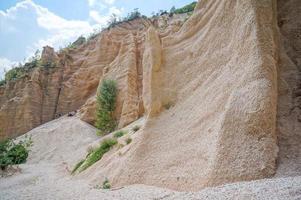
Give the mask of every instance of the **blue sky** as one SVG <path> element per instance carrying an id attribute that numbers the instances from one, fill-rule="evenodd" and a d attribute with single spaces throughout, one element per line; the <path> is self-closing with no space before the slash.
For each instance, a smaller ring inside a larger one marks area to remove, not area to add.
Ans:
<path id="1" fill-rule="evenodd" d="M 37 49 L 41 50 L 43 46 L 48 45 L 58 48 L 64 46 L 73 41 L 81 35 L 86 35 L 105 26 L 110 17 L 113 13 L 120 17 L 125 16 L 134 9 L 138 7 L 142 14 L 150 16 L 153 11 L 164 10 L 168 10 L 173 6 L 180 7 L 192 2 L 193 0 L 112 0 L 0 0 L 0 42 L 1 46 L 0 51 L 0 79 L 3 77 L 4 71 L 9 69 L 14 64 L 18 62 L 22 62 L 33 54 Z"/>

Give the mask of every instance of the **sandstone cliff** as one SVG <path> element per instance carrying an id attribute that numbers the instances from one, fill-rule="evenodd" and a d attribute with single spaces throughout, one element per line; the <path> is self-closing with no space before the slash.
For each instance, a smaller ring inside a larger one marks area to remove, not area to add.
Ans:
<path id="1" fill-rule="evenodd" d="M 154 26 L 164 34 L 169 34 L 178 30 L 187 18 L 187 13 L 170 17 L 166 15 L 151 19 L 140 18 L 132 21 L 123 23 L 115 28 L 104 31 L 88 42 L 72 49 L 57 53 L 50 47 L 45 47 L 42 53 L 42 62 L 47 63 L 55 63 L 55 67 L 47 69 L 43 68 L 39 68 L 32 70 L 22 78 L 18 80 L 9 82 L 8 84 L 0 88 L 0 130 L 2 130 L 0 138 L 13 138 L 22 134 L 41 124 L 47 122 L 67 113 L 81 108 L 82 119 L 92 124 L 95 122 L 96 91 L 99 84 L 103 78 L 110 78 L 116 80 L 118 83 L 119 92 L 116 113 L 116 117 L 119 122 L 119 127 L 126 125 L 142 116 L 144 112 L 142 97 L 142 82 L 143 78 L 142 59 L 145 46 L 145 34 L 150 26 Z"/>
<path id="2" fill-rule="evenodd" d="M 116 149 L 93 166 L 77 176 L 78 179 L 88 179 L 93 183 L 101 183 L 107 176 L 115 187 L 134 184 L 142 184 L 166 187 L 171 189 L 196 191 L 207 186 L 214 186 L 231 182 L 246 181 L 275 176 L 300 175 L 300 68 L 300 21 L 300 1 L 268 0 L 264 1 L 248 0 L 219 1 L 201 0 L 198 4 L 192 16 L 183 24 L 183 18 L 170 18 L 166 16 L 156 20 L 140 19 L 104 31 L 92 41 L 66 53 L 56 54 L 49 53 L 59 67 L 46 71 L 38 68 L 29 75 L 0 89 L 0 121 L 6 137 L 13 137 L 69 111 L 80 109 L 79 116 L 89 123 L 94 123 L 95 97 L 99 82 L 105 78 L 117 80 L 119 92 L 115 115 L 121 128 L 145 115 L 145 121 L 141 130 L 135 135 L 133 143 L 123 149 Z"/>

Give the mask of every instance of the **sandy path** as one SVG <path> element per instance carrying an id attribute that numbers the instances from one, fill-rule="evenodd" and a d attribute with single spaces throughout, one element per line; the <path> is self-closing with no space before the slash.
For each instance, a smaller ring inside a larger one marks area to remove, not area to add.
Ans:
<path id="1" fill-rule="evenodd" d="M 74 180 L 63 172 L 63 166 L 46 163 L 41 163 L 32 165 L 22 165 L 22 174 L 0 180 L 0 199 L 3 200 L 45 200 L 82 199 L 125 200 L 151 199 L 155 200 L 164 199 L 169 200 L 173 199 L 177 200 L 186 199 L 286 199 L 301 199 L 301 177 L 295 177 L 263 180 L 231 184 L 213 188 L 208 188 L 196 193 L 185 193 L 176 192 L 159 188 L 141 185 L 136 185 L 125 187 L 114 191 L 96 189 L 83 180 Z"/>

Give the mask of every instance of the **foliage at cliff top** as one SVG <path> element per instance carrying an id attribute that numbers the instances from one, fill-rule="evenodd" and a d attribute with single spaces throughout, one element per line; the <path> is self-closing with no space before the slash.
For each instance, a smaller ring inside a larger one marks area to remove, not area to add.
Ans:
<path id="1" fill-rule="evenodd" d="M 7 82 L 16 80 L 23 77 L 33 69 L 38 67 L 42 67 L 46 69 L 47 69 L 51 68 L 55 66 L 55 63 L 42 63 L 41 58 L 40 52 L 41 51 L 37 50 L 34 56 L 30 58 L 28 62 L 23 65 L 20 63 L 16 66 L 11 69 L 5 73 L 5 79 L 0 81 L 0 86 L 2 86 L 6 84 Z"/>
<path id="2" fill-rule="evenodd" d="M 195 8 L 197 4 L 196 0 L 195 2 L 189 3 L 191 4 L 186 5 L 181 8 L 176 9 L 175 7 L 172 7 L 170 11 L 170 13 L 175 14 L 179 14 L 188 13 L 194 11 Z"/>

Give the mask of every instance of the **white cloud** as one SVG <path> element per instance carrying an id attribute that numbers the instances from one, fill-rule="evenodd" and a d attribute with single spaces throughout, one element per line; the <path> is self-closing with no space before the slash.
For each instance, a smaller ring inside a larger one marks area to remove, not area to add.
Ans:
<path id="1" fill-rule="evenodd" d="M 95 10 L 91 10 L 89 13 L 89 15 L 91 18 L 102 26 L 105 26 L 110 18 L 110 16 L 101 16 L 99 12 Z"/>
<path id="2" fill-rule="evenodd" d="M 37 23 L 40 27 L 45 29 L 49 31 L 51 35 L 46 38 L 40 40 L 34 44 L 33 48 L 29 47 L 28 48 L 29 53 L 27 54 L 32 54 L 36 48 L 40 48 L 46 45 L 48 45 L 56 47 L 65 45 L 67 41 L 72 41 L 76 37 L 87 34 L 93 31 L 94 26 L 90 25 L 88 21 L 72 20 L 67 20 L 61 17 L 56 15 L 48 10 L 48 9 L 43 7 L 36 4 L 30 0 L 26 0 L 28 1 L 23 2 L 25 5 L 30 6 L 34 9 L 37 15 Z"/>
<path id="3" fill-rule="evenodd" d="M 98 7 L 96 6 L 101 7 L 106 7 L 106 5 L 113 5 L 115 2 L 115 0 L 88 0 L 88 5 L 91 7 Z"/>
<path id="4" fill-rule="evenodd" d="M 5 11 L 0 11 L 0 20 L 4 18 L 8 21 L 5 25 L 5 31 L 13 30 L 18 28 L 20 29 L 21 22 L 24 26 L 23 18 L 33 19 L 32 21 L 24 23 L 31 23 L 27 25 L 35 26 L 33 28 L 38 30 L 44 33 L 41 37 L 36 38 L 36 41 L 32 43 L 26 47 L 26 57 L 31 56 L 37 49 L 41 49 L 43 46 L 48 45 L 57 48 L 60 46 L 64 46 L 68 43 L 74 40 L 81 35 L 86 35 L 92 32 L 96 27 L 96 25 L 91 25 L 89 21 L 73 20 L 68 20 L 61 17 L 53 13 L 46 8 L 36 4 L 31 0 L 25 0 L 18 3 L 13 7 L 10 8 Z M 14 23 L 16 27 L 12 26 L 12 21 L 7 19 L 14 19 Z M 22 14 L 26 13 L 25 18 Z M 36 25 L 32 25 L 34 21 Z"/>
<path id="5" fill-rule="evenodd" d="M 96 1 L 97 0 L 88 0 L 89 7 L 90 5 L 91 7 L 95 5 Z"/>
<path id="6" fill-rule="evenodd" d="M 8 9 L 4 12 L 5 11 L 0 10 L 0 16 L 1 16 L 13 19 L 16 17 L 16 12 L 17 14 L 18 9 L 25 8 L 26 8 L 26 4 L 31 2 L 31 0 L 25 0 L 22 2 L 20 2 L 16 4 L 17 5 Z"/>
<path id="7" fill-rule="evenodd" d="M 101 15 L 98 11 L 94 10 L 92 10 L 89 12 L 89 16 L 95 21 L 103 27 L 104 25 L 105 27 L 113 14 L 114 14 L 118 17 L 120 17 L 122 15 L 123 11 L 123 9 L 119 9 L 115 7 L 111 7 L 109 10 L 109 13 L 105 15 Z"/>
<path id="8" fill-rule="evenodd" d="M 36 49 L 40 49 L 46 45 L 52 46 L 58 49 L 58 47 L 67 45 L 68 43 L 73 41 L 81 35 L 87 35 L 95 30 L 106 26 L 112 14 L 116 14 L 118 16 L 122 16 L 123 10 L 111 5 L 116 1 L 114 0 L 87 0 L 90 7 L 88 20 L 68 20 L 63 18 L 48 10 L 48 9 L 37 4 L 31 0 L 23 0 L 12 7 L 4 11 L 0 11 L 0 44 L 4 45 L 0 51 L 0 57 L 2 57 L 0 64 L 1 68 L 1 63 L 9 63 L 8 60 L 13 60 L 20 61 L 24 59 L 24 57 L 28 57 L 32 56 Z M 0 73 L 4 70 L 0 68 Z"/>
<path id="9" fill-rule="evenodd" d="M 114 4 L 115 2 L 115 0 L 105 0 L 103 1 L 107 4 Z"/>

